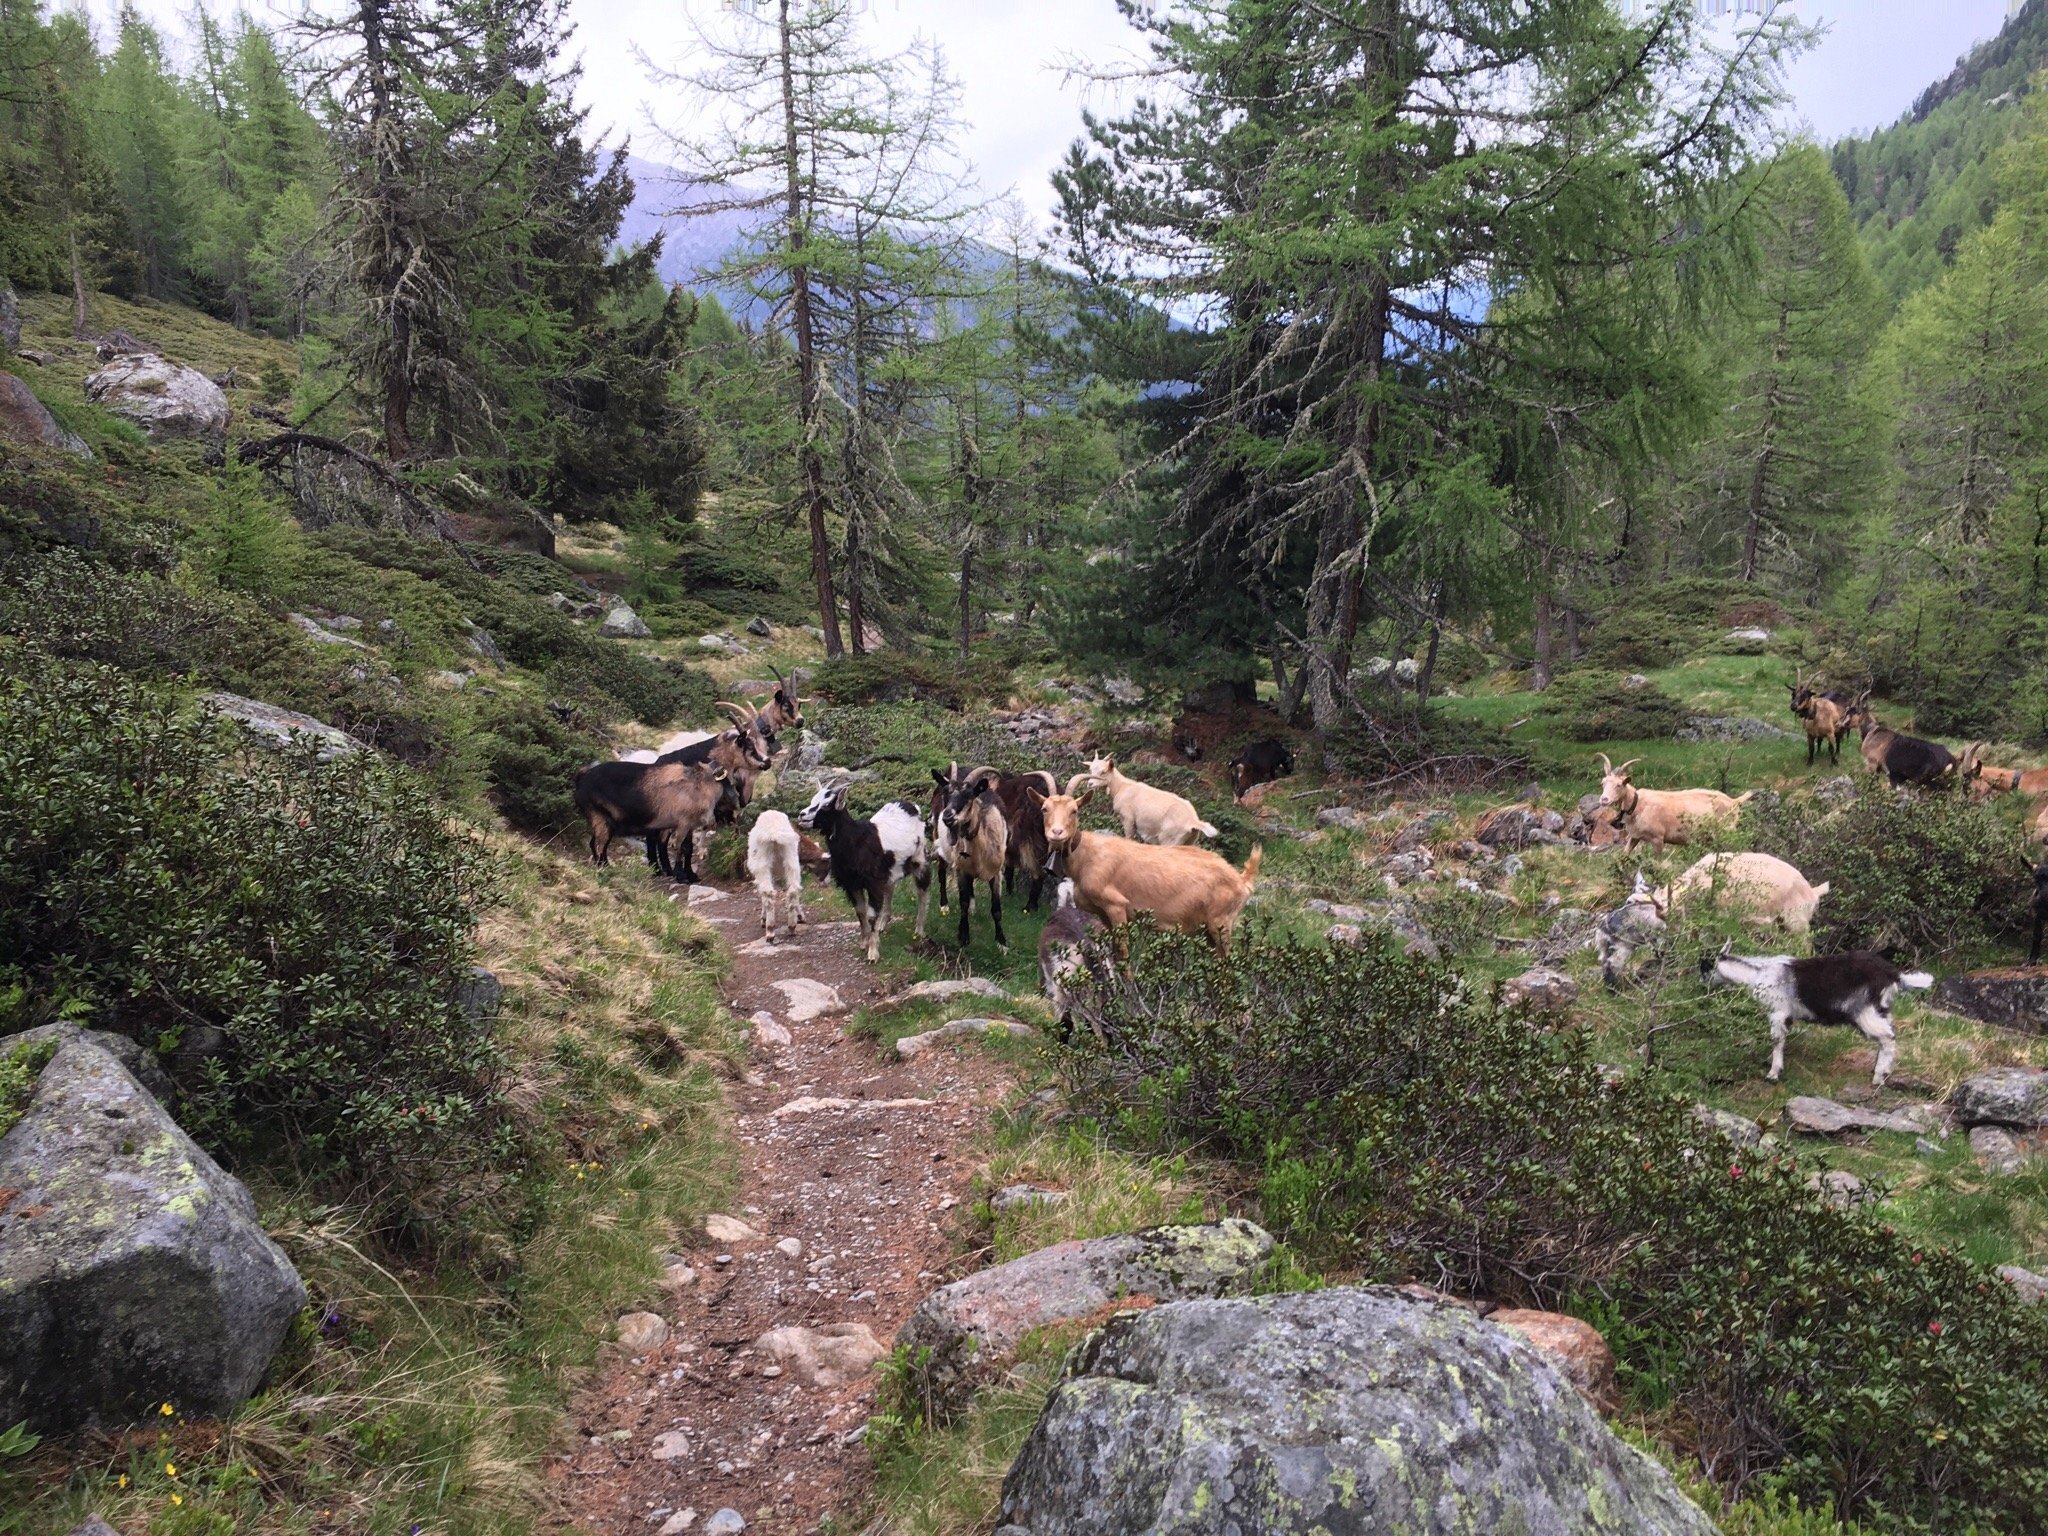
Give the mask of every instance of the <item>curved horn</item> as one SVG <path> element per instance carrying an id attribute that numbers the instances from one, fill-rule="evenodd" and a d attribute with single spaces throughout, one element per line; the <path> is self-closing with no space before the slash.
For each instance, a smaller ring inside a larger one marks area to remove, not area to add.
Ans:
<path id="1" fill-rule="evenodd" d="M 1603 752 L 1596 754 L 1603 765 L 1603 775 L 1610 774 L 1614 771 L 1610 760 L 1608 754 Z"/>
<path id="2" fill-rule="evenodd" d="M 750 726 L 755 716 L 755 711 L 727 701 L 715 701 L 715 708 L 725 712 L 740 726 Z"/>
<path id="3" fill-rule="evenodd" d="M 1088 773 L 1082 772 L 1071 776 L 1067 783 L 1063 792 L 1067 798 L 1078 798 L 1078 791 L 1086 787 L 1092 782 L 1091 777 Z"/>
<path id="4" fill-rule="evenodd" d="M 771 661 L 770 668 L 776 678 L 780 688 L 784 693 L 794 697 L 788 681 L 776 666 Z"/>
<path id="5" fill-rule="evenodd" d="M 1629 760 L 1620 765 L 1613 771 L 1619 774 L 1625 775 L 1630 768 L 1644 759 L 1638 758 Z"/>

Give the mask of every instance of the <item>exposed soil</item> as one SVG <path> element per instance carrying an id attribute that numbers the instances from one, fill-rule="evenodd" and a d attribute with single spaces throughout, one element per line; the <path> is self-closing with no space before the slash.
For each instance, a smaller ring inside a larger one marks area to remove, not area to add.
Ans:
<path id="1" fill-rule="evenodd" d="M 692 911 L 718 927 L 735 952 L 726 998 L 742 1019 L 765 1009 L 790 1031 L 791 1045 L 754 1049 L 752 1071 L 728 1089 L 745 1166 L 734 1214 L 761 1233 L 755 1241 L 716 1243 L 699 1232 L 680 1255 L 697 1276 L 657 1308 L 672 1324 L 668 1342 L 643 1358 L 617 1358 L 575 1407 L 581 1445 L 549 1466 L 574 1528 L 598 1534 L 699 1529 L 719 1508 L 735 1508 L 763 1536 L 813 1532 L 828 1514 L 844 1525 L 866 1506 L 871 1464 L 857 1437 L 876 1399 L 874 1372 L 838 1388 L 804 1385 L 752 1344 L 773 1327 L 865 1323 L 885 1347 L 919 1300 L 962 1268 L 956 1236 L 974 1178 L 966 1148 L 1012 1082 L 1001 1066 L 976 1051 L 929 1050 L 909 1063 L 880 1059 L 873 1043 L 844 1039 L 840 1027 L 853 1008 L 879 1000 L 884 990 L 857 950 L 853 922 L 815 923 L 770 949 L 759 942 L 759 904 L 751 889 L 702 885 L 691 890 Z M 774 982 L 801 978 L 835 988 L 843 1008 L 806 1019 Z M 674 1430 L 686 1437 L 688 1453 L 656 1461 L 656 1439 Z M 793 1257 L 774 1246 L 791 1237 L 803 1246 Z M 807 1108 L 818 1099 L 855 1101 L 851 1106 Z"/>

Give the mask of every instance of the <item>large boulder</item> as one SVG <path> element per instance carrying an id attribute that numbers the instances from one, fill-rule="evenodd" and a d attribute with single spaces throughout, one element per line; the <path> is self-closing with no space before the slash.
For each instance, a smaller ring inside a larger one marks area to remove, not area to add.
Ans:
<path id="1" fill-rule="evenodd" d="M 609 638 L 645 639 L 652 637 L 652 631 L 629 605 L 621 601 L 616 603 L 606 615 L 599 628 L 600 635 Z"/>
<path id="2" fill-rule="evenodd" d="M 63 427 L 23 380 L 11 373 L 0 372 L 0 440 L 31 447 L 39 446 L 60 449 L 86 459 L 94 457 L 83 440 Z"/>
<path id="3" fill-rule="evenodd" d="M 1996 1125 L 2027 1129 L 2048 1125 L 2048 1073 L 2038 1068 L 2012 1066 L 1989 1070 L 1964 1079 L 1952 1092 L 1950 1103 L 1956 1120 L 1965 1126 Z"/>
<path id="4" fill-rule="evenodd" d="M 0 1144 L 0 1422 L 26 1421 L 41 1433 L 136 1421 L 167 1401 L 191 1417 L 230 1413 L 257 1388 L 307 1294 L 291 1263 L 262 1230 L 248 1192 L 190 1139 L 114 1055 L 82 1035 L 58 1043 L 20 1119 Z"/>
<path id="5" fill-rule="evenodd" d="M 1985 1023 L 2036 1034 L 2048 1033 L 2048 968 L 2013 965 L 1941 977 L 1931 995 L 1931 1003 L 1937 1008 Z"/>
<path id="6" fill-rule="evenodd" d="M 282 747 L 301 739 L 316 743 L 318 760 L 327 761 L 365 749 L 364 745 L 338 728 L 299 712 L 225 692 L 216 691 L 204 694 L 201 700 L 268 745 Z"/>
<path id="7" fill-rule="evenodd" d="M 226 433 L 230 408 L 224 392 L 204 374 L 151 352 L 117 355 L 85 380 L 87 397 L 142 427 L 153 437 L 197 436 L 219 438 Z"/>
<path id="8" fill-rule="evenodd" d="M 1709 1535 L 1715 1528 L 1653 1460 L 1618 1439 L 1556 1367 L 1515 1330 L 1480 1320 L 1464 1307 L 1364 1286 L 1246 1299 L 1183 1302 L 1117 1318 L 1079 1348 L 1005 1481 L 999 1518 L 1030 1536 L 1119 1536 L 1131 1533 L 1377 1536 L 1382 1533 L 1544 1532 L 1546 1536 Z"/>
<path id="9" fill-rule="evenodd" d="M 1883 1131 L 1915 1135 L 1933 1129 L 1938 1117 L 1928 1106 L 1914 1105 L 1895 1112 L 1878 1111 L 1843 1104 L 1822 1097 L 1798 1096 L 1788 1101 L 1785 1107 L 1786 1124 L 1793 1131 L 1808 1135 L 1838 1135 L 1847 1132 Z"/>
<path id="10" fill-rule="evenodd" d="M 1273 1251 L 1273 1239 L 1263 1229 L 1238 1217 L 1213 1224 L 1160 1227 L 1143 1232 L 1061 1243 L 977 1273 L 935 1291 L 922 1302 L 898 1332 L 897 1344 L 909 1346 L 915 1359 L 927 1349 L 921 1368 L 926 1398 L 942 1416 L 963 1406 L 975 1388 L 1009 1361 L 1026 1335 L 1038 1329 L 1093 1317 L 1118 1304 L 1218 1296 L 1245 1283 Z"/>

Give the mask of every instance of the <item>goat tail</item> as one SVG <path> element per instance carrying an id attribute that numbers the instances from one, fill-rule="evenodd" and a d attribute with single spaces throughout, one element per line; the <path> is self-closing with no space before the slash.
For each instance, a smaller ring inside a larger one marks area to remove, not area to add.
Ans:
<path id="1" fill-rule="evenodd" d="M 1194 825 L 1194 830 L 1206 837 L 1214 838 L 1219 835 L 1218 830 L 1215 826 L 1205 821 L 1197 821 Z"/>
<path id="2" fill-rule="evenodd" d="M 1935 978 L 1931 973 L 1916 970 L 1902 973 L 1899 979 L 1900 985 L 1908 989 L 1921 990 L 1932 988 L 1935 984 Z"/>
<path id="3" fill-rule="evenodd" d="M 1262 844 L 1254 847 L 1241 873 L 1241 877 L 1248 893 L 1255 881 L 1262 861 Z"/>
<path id="4" fill-rule="evenodd" d="M 1752 789 L 1738 796 L 1733 797 L 1734 803 L 1739 806 L 1743 805 L 1750 801 L 1756 794 L 1758 790 Z"/>

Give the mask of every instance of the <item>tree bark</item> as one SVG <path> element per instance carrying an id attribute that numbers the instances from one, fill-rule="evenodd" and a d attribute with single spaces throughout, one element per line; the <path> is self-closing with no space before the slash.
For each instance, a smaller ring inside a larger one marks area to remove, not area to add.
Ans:
<path id="1" fill-rule="evenodd" d="M 72 331 L 74 339 L 83 341 L 88 337 L 87 294 L 79 239 L 74 229 L 69 238 L 70 269 L 73 289 L 73 316 Z"/>
<path id="2" fill-rule="evenodd" d="M 802 475 L 812 558 L 812 575 L 828 659 L 845 653 L 832 574 L 827 516 L 829 505 L 820 443 L 823 411 L 817 364 L 815 324 L 808 272 L 803 263 L 805 224 L 794 74 L 790 0 L 779 0 L 779 57 L 784 115 L 785 211 L 792 291 L 792 324 L 798 360 Z"/>
<path id="3" fill-rule="evenodd" d="M 1552 600 L 1548 584 L 1547 561 L 1540 585 L 1534 597 L 1534 662 L 1532 680 L 1532 690 L 1539 692 L 1547 690 L 1552 680 Z"/>
<path id="4" fill-rule="evenodd" d="M 1775 432 L 1782 403 L 1778 371 L 1787 361 L 1789 353 L 1789 306 L 1781 304 L 1779 321 L 1773 347 L 1773 369 L 1765 392 L 1764 415 L 1759 428 L 1759 445 L 1747 498 L 1740 578 L 1745 583 L 1755 581 L 1760 558 L 1761 539 L 1766 520 L 1770 475 L 1775 453 Z"/>

